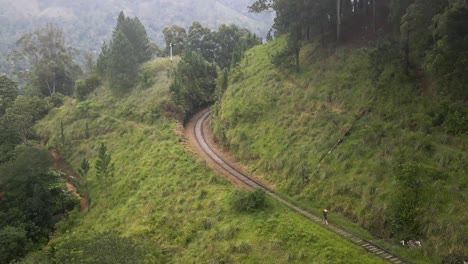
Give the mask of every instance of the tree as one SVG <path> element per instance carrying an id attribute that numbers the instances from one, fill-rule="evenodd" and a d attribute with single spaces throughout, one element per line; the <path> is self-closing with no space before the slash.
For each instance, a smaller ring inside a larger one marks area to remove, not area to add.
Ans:
<path id="1" fill-rule="evenodd" d="M 9 263 L 13 260 L 18 259 L 24 256 L 28 249 L 29 242 L 26 235 L 24 228 L 11 226 L 8 225 L 0 229 L 0 263 Z"/>
<path id="2" fill-rule="evenodd" d="M 126 36 L 130 43 L 132 47 L 133 51 L 133 56 L 135 56 L 136 62 L 140 64 L 151 59 L 152 56 L 150 48 L 150 43 L 145 29 L 143 25 L 140 20 L 136 17 L 130 18 L 124 15 L 123 11 L 121 11 L 118 18 L 116 28 L 115 26 L 113 38 L 115 38 L 115 35 L 120 31 Z"/>
<path id="3" fill-rule="evenodd" d="M 152 57 L 152 50 L 145 28 L 137 17 L 132 18 L 126 17 L 123 12 L 120 12 L 117 22 L 113 32 L 112 39 L 109 43 L 104 42 L 102 46 L 100 55 L 97 61 L 97 71 L 100 76 L 108 80 L 112 91 L 116 94 L 121 95 L 131 90 L 136 82 L 138 66 Z"/>
<path id="4" fill-rule="evenodd" d="M 89 199 L 88 179 L 88 173 L 91 168 L 89 161 L 85 158 L 83 158 L 79 169 L 78 167 L 78 172 L 80 175 L 79 183 L 82 188 L 83 186 L 83 188 L 85 192 L 85 197 Z"/>
<path id="5" fill-rule="evenodd" d="M 49 234 L 53 227 L 54 223 L 53 214 L 59 210 L 56 206 L 60 200 L 60 193 L 52 191 L 50 187 L 59 181 L 58 175 L 49 170 L 50 158 L 48 151 L 42 148 L 20 145 L 15 149 L 16 157 L 12 161 L 0 165 L 0 192 L 4 195 L 0 201 L 0 228 L 10 225 L 20 227 L 24 227 L 28 239 L 30 239 L 35 243 L 40 243 L 46 241 Z"/>
<path id="6" fill-rule="evenodd" d="M 0 75 L 0 117 L 4 115 L 6 111 L 6 109 L 12 106 L 15 100 L 19 93 L 18 92 L 17 84 L 10 79 L 6 76 L 4 75 Z"/>
<path id="7" fill-rule="evenodd" d="M 169 27 L 165 27 L 163 31 L 165 42 L 166 43 L 165 54 L 169 54 L 170 48 L 171 43 L 172 45 L 172 49 L 173 55 L 178 55 L 182 54 L 184 45 L 185 45 L 186 35 L 187 37 L 186 30 L 181 26 L 177 25 L 173 25 Z"/>
<path id="8" fill-rule="evenodd" d="M 118 94 L 123 94 L 129 91 L 133 86 L 136 80 L 137 76 L 137 58 L 133 54 L 133 48 L 130 42 L 125 34 L 121 31 L 117 31 L 113 39 L 112 46 L 110 54 L 109 67 L 109 78 L 111 90 Z"/>
<path id="9" fill-rule="evenodd" d="M 455 0 L 444 12 L 434 18 L 432 28 L 433 37 L 435 42 L 433 48 L 428 52 L 424 62 L 425 67 L 437 80 L 443 94 L 447 94 L 455 98 L 464 99 L 468 99 L 468 92 L 465 85 L 468 81 L 468 77 L 466 73 L 468 70 L 468 5 L 462 5 Z"/>
<path id="10" fill-rule="evenodd" d="M 5 115 L 1 118 L 1 122 L 7 127 L 15 132 L 16 135 L 20 138 L 23 143 L 26 143 L 30 137 L 34 135 L 32 128 L 33 124 L 40 119 L 46 115 L 50 109 L 50 107 L 46 101 L 38 97 L 31 97 L 20 95 L 15 101 L 12 107 L 8 108 Z"/>
<path id="11" fill-rule="evenodd" d="M 178 63 L 174 81 L 171 85 L 170 89 L 173 99 L 182 110 L 185 117 L 188 117 L 197 110 L 213 101 L 217 75 L 215 66 L 206 61 L 200 53 L 189 50 L 185 50 L 181 61 Z"/>
<path id="12" fill-rule="evenodd" d="M 109 177 L 110 179 L 113 175 L 114 171 L 114 165 L 112 161 L 111 155 L 107 153 L 107 148 L 105 144 L 101 142 L 101 145 L 99 149 L 98 158 L 95 165 L 97 178 L 103 181 L 105 190 L 106 196 L 108 196 L 108 187 L 111 183 Z"/>
<path id="13" fill-rule="evenodd" d="M 216 44 L 217 44 L 215 52 L 216 52 L 215 59 L 218 66 L 223 69 L 224 68 L 231 66 L 232 54 L 240 38 L 242 33 L 236 25 L 232 25 L 228 26 L 223 23 L 215 34 Z"/>
<path id="14" fill-rule="evenodd" d="M 78 65 L 74 63 L 70 49 L 65 46 L 65 42 L 62 29 L 53 24 L 48 24 L 43 28 L 39 28 L 32 33 L 28 33 L 22 36 L 16 43 L 18 47 L 11 53 L 12 57 L 18 64 L 23 66 L 23 74 L 20 76 L 27 76 L 27 81 L 41 92 L 42 95 L 49 96 L 55 93 L 61 93 L 67 95 L 73 94 L 74 79 L 80 74 L 81 70 Z M 28 70 L 31 66 L 32 70 Z"/>
<path id="15" fill-rule="evenodd" d="M 190 49 L 197 52 L 201 53 L 204 58 L 208 61 L 213 61 L 215 53 L 216 46 L 216 42 L 214 34 L 209 28 L 202 26 L 199 22 L 195 21 L 189 28 L 186 41 L 186 46 Z"/>
<path id="16" fill-rule="evenodd" d="M 408 75 L 410 65 L 418 66 L 422 64 L 427 51 L 431 45 L 431 33 L 428 29 L 434 16 L 443 11 L 448 2 L 445 0 L 415 0 L 407 9 L 406 13 L 401 20 L 401 39 L 403 43 L 402 47 L 404 48 L 405 71 Z"/>

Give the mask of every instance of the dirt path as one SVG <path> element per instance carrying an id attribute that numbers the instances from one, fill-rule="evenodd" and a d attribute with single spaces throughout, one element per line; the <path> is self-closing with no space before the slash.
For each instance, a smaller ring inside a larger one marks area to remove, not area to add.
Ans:
<path id="1" fill-rule="evenodd" d="M 56 148 L 52 148 L 50 151 L 50 155 L 51 155 L 54 161 L 53 162 L 52 167 L 58 170 L 63 173 L 63 177 L 66 179 L 67 183 L 66 182 L 67 190 L 72 192 L 72 193 L 80 202 L 80 212 L 82 212 L 86 210 L 89 206 L 89 202 L 87 198 L 85 198 L 81 197 L 76 188 L 72 183 L 76 178 L 76 177 L 75 173 L 70 165 L 60 158 L 60 156 Z"/>

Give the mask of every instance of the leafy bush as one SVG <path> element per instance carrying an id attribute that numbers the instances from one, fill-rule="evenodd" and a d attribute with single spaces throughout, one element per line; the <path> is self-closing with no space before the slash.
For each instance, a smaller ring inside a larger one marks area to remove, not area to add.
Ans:
<path id="1" fill-rule="evenodd" d="M 290 68 L 294 66 L 294 57 L 290 49 L 284 49 L 281 51 L 276 53 L 275 55 L 271 56 L 271 63 L 277 67 L 284 68 Z"/>
<path id="2" fill-rule="evenodd" d="M 15 227 L 11 226 L 4 226 L 0 231 L 0 263 L 8 263 L 16 258 L 21 257 L 25 254 L 27 250 L 27 246 L 29 243 L 28 239 L 26 235 L 26 231 L 22 228 Z"/>
<path id="3" fill-rule="evenodd" d="M 377 82 L 381 73 L 387 68 L 389 64 L 393 64 L 398 65 L 399 61 L 398 59 L 400 50 L 400 42 L 392 38 L 386 38 L 384 39 L 378 40 L 376 44 L 374 49 L 369 53 L 371 75 L 374 82 Z"/>
<path id="4" fill-rule="evenodd" d="M 60 93 L 55 93 L 50 96 L 46 98 L 46 101 L 51 105 L 54 107 L 59 107 L 63 105 L 64 97 L 64 95 Z"/>
<path id="5" fill-rule="evenodd" d="M 252 212 L 263 209 L 267 207 L 266 198 L 265 192 L 259 188 L 254 188 L 253 190 L 249 191 L 238 190 L 234 191 L 231 198 L 231 202 L 232 206 L 236 211 L 241 212 Z"/>
<path id="6" fill-rule="evenodd" d="M 432 113 L 433 119 L 433 125 L 438 126 L 442 125 L 449 134 L 455 135 L 459 135 L 464 134 L 468 132 L 468 112 L 466 108 L 461 105 L 457 104 L 443 103 L 436 111 Z"/>
<path id="7" fill-rule="evenodd" d="M 100 85 L 100 81 L 99 77 L 95 74 L 92 74 L 82 80 L 77 80 L 75 83 L 75 97 L 80 100 L 84 100 L 84 97 L 93 91 Z"/>

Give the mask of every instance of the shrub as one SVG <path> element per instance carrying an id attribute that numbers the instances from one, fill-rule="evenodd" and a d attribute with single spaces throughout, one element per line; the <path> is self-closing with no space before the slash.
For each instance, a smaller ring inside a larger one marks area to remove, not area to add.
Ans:
<path id="1" fill-rule="evenodd" d="M 100 85 L 100 81 L 98 76 L 95 74 L 91 74 L 84 79 L 82 80 L 77 80 L 75 83 L 75 97 L 80 100 L 83 100 L 85 96 L 92 92 L 93 91 Z"/>
<path id="2" fill-rule="evenodd" d="M 267 207 L 265 192 L 257 187 L 250 191 L 238 190 L 234 191 L 231 198 L 231 202 L 232 206 L 236 211 L 241 212 L 251 212 L 263 209 Z"/>
<path id="3" fill-rule="evenodd" d="M 457 135 L 464 134 L 468 132 L 468 118 L 466 118 L 468 115 L 468 111 L 461 105 L 457 104 L 443 103 L 437 110 L 431 113 L 432 117 L 432 122 L 434 126 L 444 126 L 445 130 L 449 133 L 453 135 Z"/>
<path id="4" fill-rule="evenodd" d="M 46 98 L 46 101 L 51 105 L 54 107 L 59 107 L 63 105 L 64 97 L 64 95 L 59 93 L 55 93 L 50 96 Z"/>
<path id="5" fill-rule="evenodd" d="M 27 251 L 28 239 L 26 235 L 26 231 L 22 228 L 19 228 L 11 226 L 4 226 L 0 231 L 0 263 L 8 263 L 16 258 L 22 257 Z"/>

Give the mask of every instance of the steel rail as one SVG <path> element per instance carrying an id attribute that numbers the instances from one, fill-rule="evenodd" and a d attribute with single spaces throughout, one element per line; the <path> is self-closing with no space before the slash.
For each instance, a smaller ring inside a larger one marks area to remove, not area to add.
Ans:
<path id="1" fill-rule="evenodd" d="M 320 224 L 322 219 L 313 212 L 300 206 L 289 198 L 277 193 L 265 185 L 246 174 L 235 168 L 219 155 L 213 147 L 206 141 L 206 134 L 204 130 L 204 124 L 210 114 L 210 109 L 206 109 L 195 115 L 195 124 L 193 127 L 193 132 L 195 136 L 195 140 L 201 150 L 215 163 L 223 170 L 243 183 L 247 186 L 253 188 L 257 187 L 263 189 L 269 196 L 310 220 Z M 388 262 L 398 264 L 411 262 L 404 258 L 358 235 L 347 229 L 335 224 L 329 223 L 326 228 L 359 246 L 372 254 L 382 258 Z"/>

